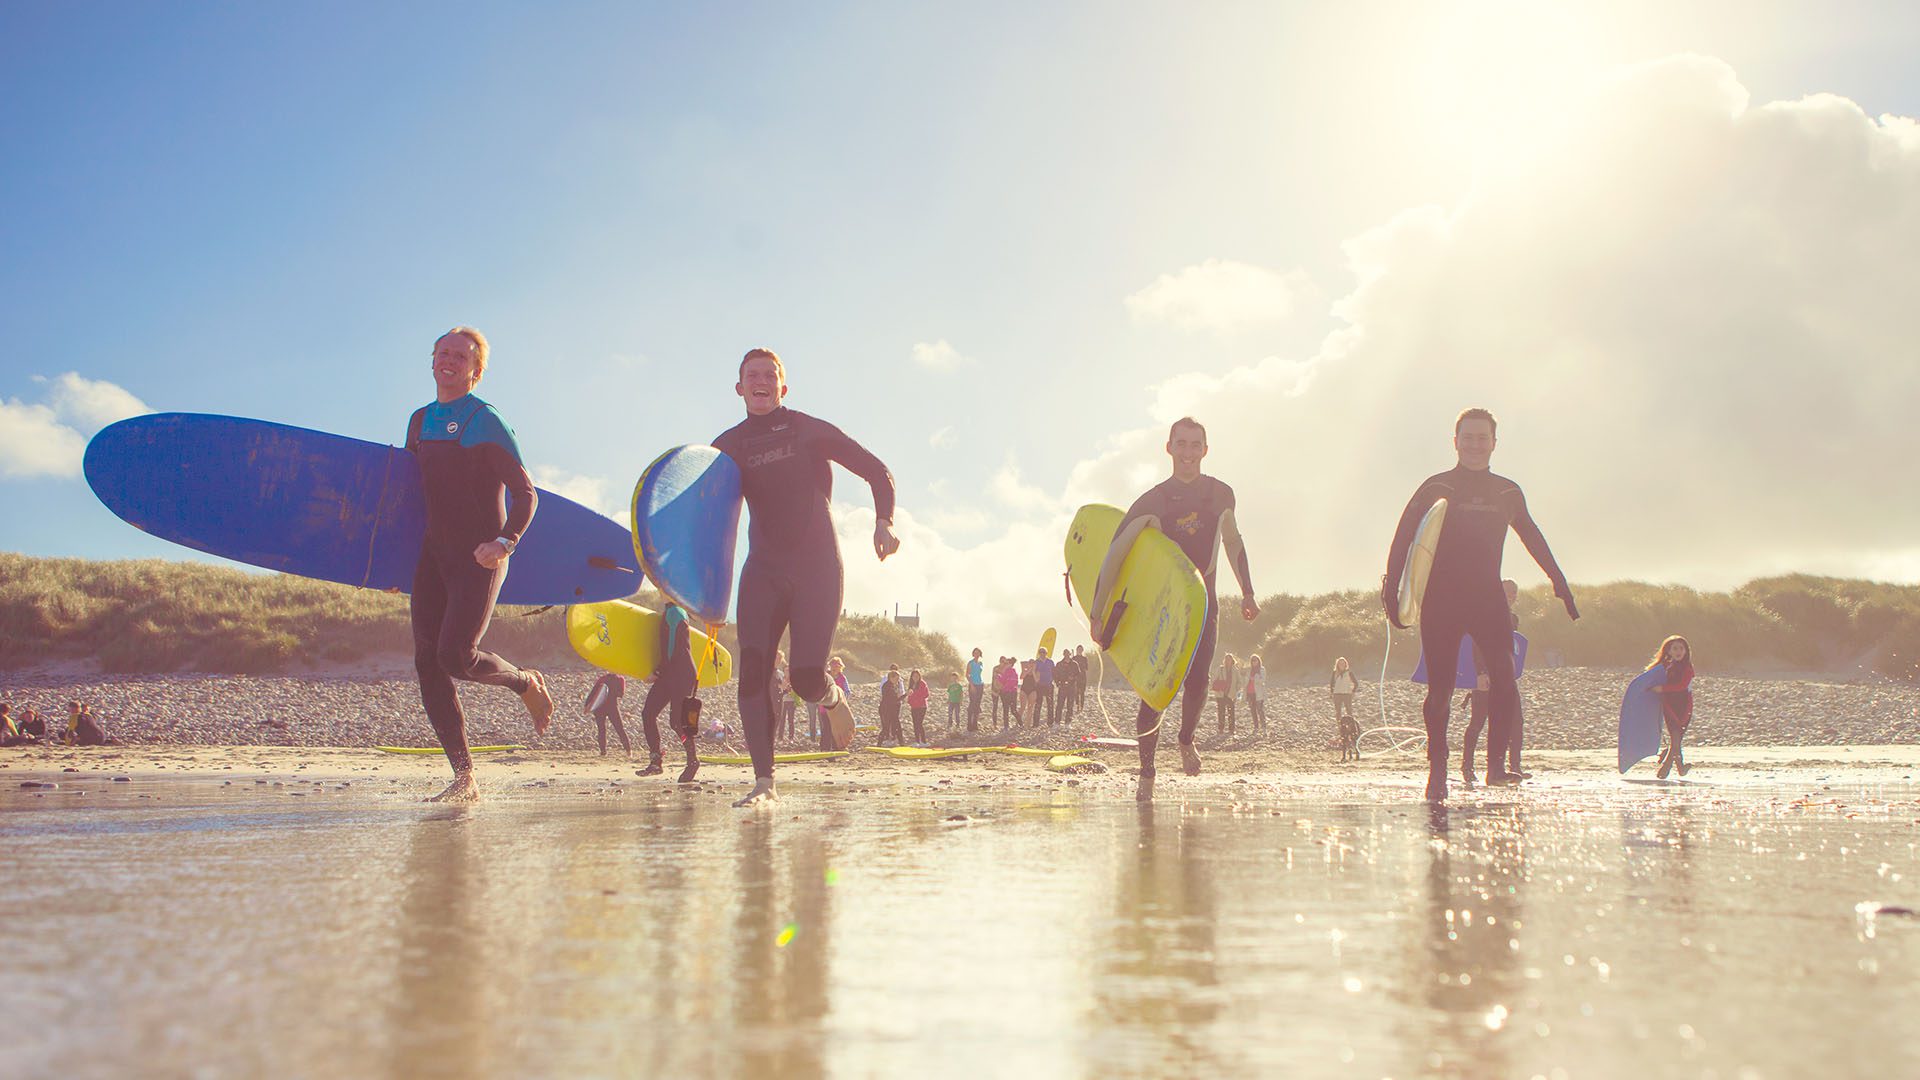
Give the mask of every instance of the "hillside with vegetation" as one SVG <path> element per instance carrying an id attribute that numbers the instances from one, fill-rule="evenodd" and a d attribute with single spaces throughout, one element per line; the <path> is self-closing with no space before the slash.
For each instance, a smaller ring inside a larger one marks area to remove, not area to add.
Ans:
<path id="1" fill-rule="evenodd" d="M 282 574 L 257 573 L 200 563 L 156 560 L 104 561 L 33 557 L 0 552 L 0 669 L 68 659 L 92 659 L 112 673 L 149 673 L 182 670 L 259 674 L 346 665 L 372 660 L 405 663 L 412 654 L 407 597 Z M 872 675 L 892 663 L 945 672 L 959 668 L 960 656 L 946 636 L 901 626 L 876 615 L 848 615 L 841 622 L 835 645 L 857 678 Z M 566 641 L 563 609 L 500 608 L 489 631 L 486 646 L 526 664 L 559 669 L 586 668 Z M 657 610 L 660 597 L 648 590 L 632 600 Z M 721 628 L 721 642 L 738 654 L 732 626 Z"/>
<path id="2" fill-rule="evenodd" d="M 407 597 L 278 574 L 256 573 L 192 562 L 78 560 L 0 554 L 0 669 L 64 659 L 94 659 L 109 673 L 198 671 L 265 673 L 383 661 L 404 663 L 411 653 Z M 1583 618 L 1573 624 L 1544 587 L 1522 593 L 1517 607 L 1535 666 L 1639 667 L 1666 634 L 1682 633 L 1693 643 L 1702 669 L 1720 673 L 1875 673 L 1905 681 L 1920 681 L 1920 587 L 1801 575 L 1759 579 L 1726 593 L 1626 582 L 1575 587 Z M 1221 621 L 1220 652 L 1259 653 L 1276 677 L 1323 676 L 1336 656 L 1347 656 L 1362 672 L 1378 672 L 1387 634 L 1374 591 L 1352 591 L 1311 596 L 1271 595 L 1252 625 L 1228 602 Z M 943 674 L 959 669 L 963 659 L 946 635 L 902 626 L 883 616 L 847 615 L 835 641 L 856 677 L 869 677 L 893 663 Z M 487 644 L 520 662 L 564 669 L 584 666 L 565 641 L 563 610 L 500 609 Z M 1402 676 L 1411 670 L 1418 654 L 1416 633 L 1396 633 L 1390 670 Z M 643 591 L 635 602 L 657 608 L 659 596 Z M 725 627 L 721 640 L 734 649 L 733 629 Z"/>

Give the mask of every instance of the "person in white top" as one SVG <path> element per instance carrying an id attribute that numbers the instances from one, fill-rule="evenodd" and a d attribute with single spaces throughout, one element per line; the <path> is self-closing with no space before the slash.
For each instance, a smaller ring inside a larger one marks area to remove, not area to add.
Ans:
<path id="1" fill-rule="evenodd" d="M 1256 735 L 1265 729 L 1267 720 L 1264 708 L 1264 703 L 1266 696 L 1266 682 L 1263 663 L 1258 654 L 1248 656 L 1248 678 L 1245 691 Z"/>
<path id="2" fill-rule="evenodd" d="M 1333 701 L 1336 724 L 1342 716 L 1352 716 L 1354 697 L 1359 687 L 1359 682 L 1352 672 L 1347 658 L 1341 657 L 1335 660 L 1329 686 Z"/>

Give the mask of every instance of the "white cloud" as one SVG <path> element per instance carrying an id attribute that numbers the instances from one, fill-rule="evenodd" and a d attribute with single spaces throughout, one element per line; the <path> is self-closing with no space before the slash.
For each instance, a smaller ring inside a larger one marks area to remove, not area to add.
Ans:
<path id="1" fill-rule="evenodd" d="M 1087 500 L 1124 504 L 1167 473 L 1164 420 L 1191 411 L 1210 426 L 1209 471 L 1235 486 L 1257 586 L 1266 591 L 1363 587 L 1378 580 L 1399 509 L 1422 477 L 1451 466 L 1451 419 L 1462 406 L 1487 405 L 1502 418 L 1495 469 L 1525 485 L 1532 512 L 1575 582 L 1642 576 L 1717 588 L 1788 568 L 1919 576 L 1920 501 L 1906 497 L 1899 470 L 1920 456 L 1920 358 L 1914 313 L 1920 305 L 1920 126 L 1827 95 L 1754 106 L 1732 72 L 1717 60 L 1685 56 L 1626 70 L 1484 170 L 1460 206 L 1410 208 L 1345 245 L 1354 285 L 1332 308 L 1343 322 L 1308 357 L 1272 357 L 1218 376 L 1186 375 L 1165 382 L 1141 423 L 1075 466 L 1058 501 L 1024 480 L 1011 457 L 987 489 L 1017 519 L 975 546 L 948 543 L 927 519 L 911 524 L 899 562 L 880 567 L 853 554 L 863 531 L 847 521 L 850 607 L 922 601 L 930 625 L 993 652 L 1071 618 L 1058 584 L 1067 511 Z M 1540 579 L 1517 542 L 1509 542 L 1508 571 L 1527 583 Z M 1232 324 L 1195 308 L 1183 318 L 1200 328 Z M 1163 291 L 1154 311 L 1187 312 Z"/>
<path id="2" fill-rule="evenodd" d="M 60 423 L 51 407 L 10 399 L 0 399 L 0 476 L 24 478 L 41 476 L 74 477 L 80 474 L 86 439 L 78 432 Z"/>
<path id="3" fill-rule="evenodd" d="M 1316 294 L 1309 277 L 1301 271 L 1282 272 L 1237 261 L 1211 259 L 1171 274 L 1162 274 L 1153 283 L 1125 298 L 1127 308 L 1136 321 L 1167 323 L 1184 330 L 1226 334 L 1282 323 Z"/>
<path id="4" fill-rule="evenodd" d="M 1058 507 L 1058 501 L 1039 487 L 1024 482 L 1016 458 L 1010 454 L 1002 466 L 989 480 L 988 492 L 997 501 L 1010 509 L 1024 513 L 1043 512 Z"/>
<path id="5" fill-rule="evenodd" d="M 120 420 L 152 412 L 151 408 L 127 390 L 111 382 L 88 379 L 69 371 L 49 381 L 35 378 L 49 383 L 48 400 L 56 412 L 82 430 L 94 431 Z"/>
<path id="6" fill-rule="evenodd" d="M 533 465 L 529 471 L 537 486 L 557 494 L 598 512 L 623 521 L 630 521 L 631 507 L 627 500 L 610 492 L 608 482 L 602 478 L 573 473 L 553 466 Z"/>
<path id="7" fill-rule="evenodd" d="M 954 446 L 957 441 L 953 426 L 947 425 L 939 428 L 930 433 L 928 437 L 928 446 L 935 448 L 942 448 Z"/>
<path id="8" fill-rule="evenodd" d="M 69 478 L 80 476 L 85 447 L 92 434 L 112 422 L 153 411 L 136 397 L 112 382 L 86 379 L 71 371 L 51 379 L 33 375 L 30 380 L 47 388 L 44 403 L 30 403 L 20 399 L 0 399 L 0 476 L 23 478 L 44 476 Z"/>
<path id="9" fill-rule="evenodd" d="M 959 353 L 950 343 L 943 339 L 932 343 L 916 343 L 911 350 L 912 362 L 925 370 L 944 373 L 951 372 L 972 364 L 974 360 Z"/>

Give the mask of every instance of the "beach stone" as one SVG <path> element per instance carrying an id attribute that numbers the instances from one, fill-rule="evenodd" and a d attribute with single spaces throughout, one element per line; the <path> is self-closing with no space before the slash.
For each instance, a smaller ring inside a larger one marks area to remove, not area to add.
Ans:
<path id="1" fill-rule="evenodd" d="M 42 790 L 49 789 L 55 789 L 60 786 L 57 782 L 49 781 L 24 781 L 19 786 L 23 789 L 38 789 Z"/>

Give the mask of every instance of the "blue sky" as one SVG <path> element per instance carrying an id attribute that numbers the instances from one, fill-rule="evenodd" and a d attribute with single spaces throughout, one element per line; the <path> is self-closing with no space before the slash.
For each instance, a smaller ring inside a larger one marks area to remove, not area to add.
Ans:
<path id="1" fill-rule="evenodd" d="M 1221 380 L 1270 358 L 1307 361 L 1342 324 L 1330 308 L 1355 288 L 1349 242 L 1414 207 L 1458 207 L 1513 131 L 1616 66 L 1694 52 L 1728 65 L 1756 104 L 1831 92 L 1873 115 L 1920 115 L 1920 19 L 1909 6 L 1595 5 L 1539 12 L 1536 5 L 766 5 L 762 7 L 12 4 L 0 23 L 0 399 L 33 404 L 62 372 L 117 385 L 153 408 L 235 413 L 393 442 L 429 391 L 430 341 L 452 323 L 478 324 L 494 339 L 494 364 L 481 390 L 513 423 L 532 463 L 594 481 L 618 505 L 641 466 L 665 446 L 707 439 L 738 419 L 732 365 L 749 345 L 771 345 L 790 361 L 793 406 L 837 421 L 893 465 L 906 506 L 956 551 L 975 551 L 1021 519 L 1045 532 L 1115 435 L 1155 426 L 1156 385 L 1183 374 Z M 74 477 L 20 475 L 0 476 L 0 548 L 50 555 L 186 555 L 117 523 Z M 1196 328 L 1129 302 L 1161 278 L 1212 260 L 1288 275 L 1291 311 Z M 1249 429 L 1214 432 L 1220 457 L 1239 444 L 1242 497 L 1262 493 L 1258 469 L 1316 469 L 1329 449 Z M 1446 464 L 1427 455 L 1396 462 L 1368 498 L 1388 523 L 1417 478 Z M 1365 583 L 1345 565 L 1325 574 L 1280 567 L 1261 576 L 1263 589 Z M 949 372 L 916 365 L 914 348 L 945 342 L 963 361 Z M 1686 578 L 1684 567 L 1620 559 L 1609 570 Z M 936 586 L 874 585 L 910 604 Z M 843 474 L 838 487 L 851 505 L 865 498 Z"/>

